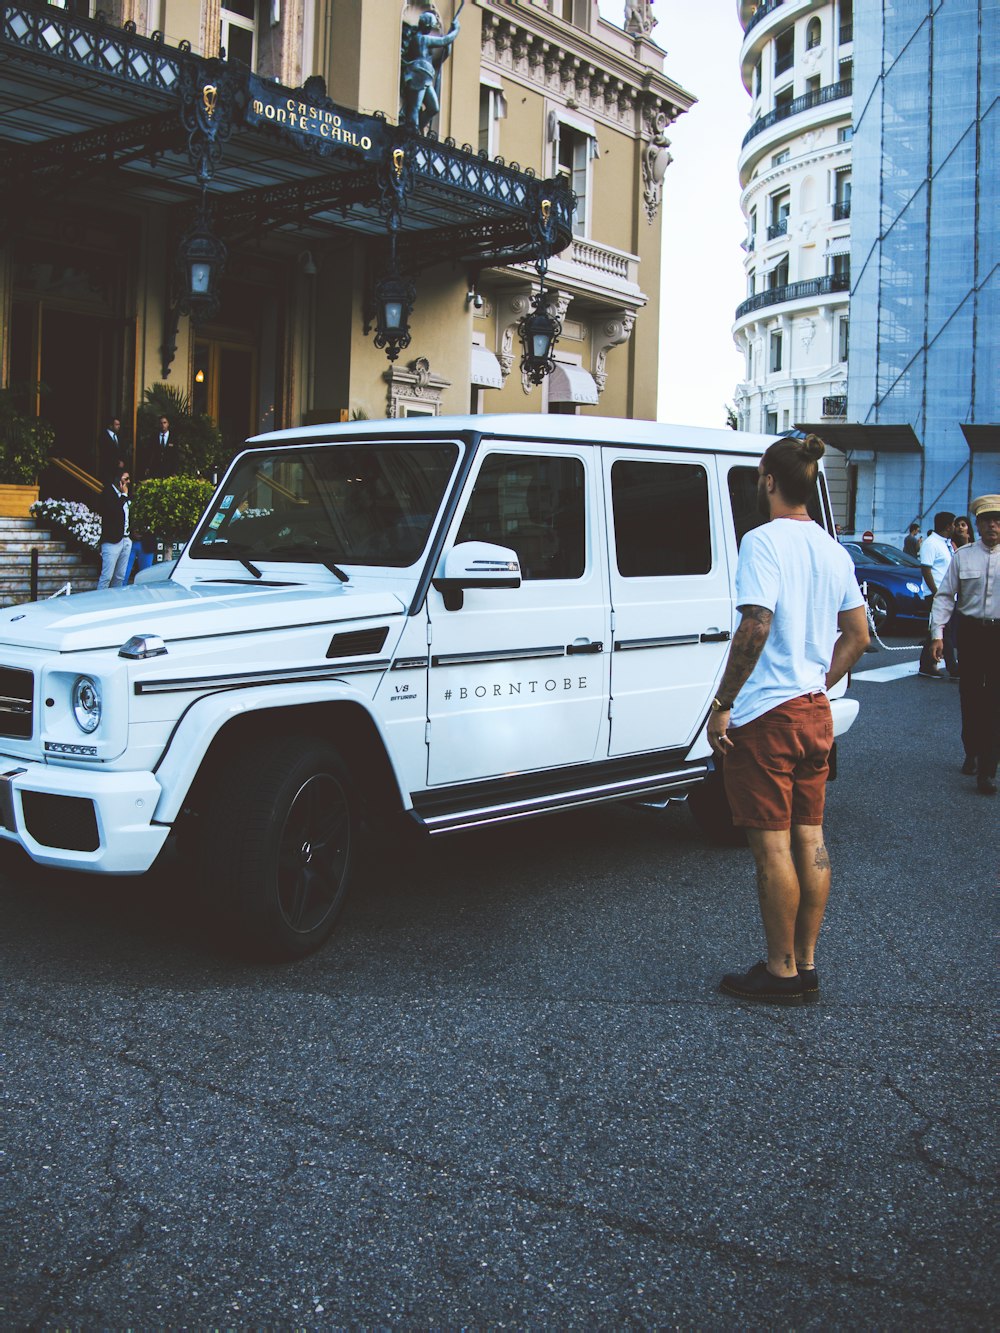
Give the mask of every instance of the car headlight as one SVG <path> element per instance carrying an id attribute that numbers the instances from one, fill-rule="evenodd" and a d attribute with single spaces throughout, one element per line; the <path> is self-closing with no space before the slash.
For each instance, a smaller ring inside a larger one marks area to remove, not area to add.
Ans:
<path id="1" fill-rule="evenodd" d="M 101 721 L 102 705 L 100 687 L 90 676 L 79 676 L 74 682 L 72 694 L 74 718 L 81 730 L 89 734 L 96 730 Z"/>

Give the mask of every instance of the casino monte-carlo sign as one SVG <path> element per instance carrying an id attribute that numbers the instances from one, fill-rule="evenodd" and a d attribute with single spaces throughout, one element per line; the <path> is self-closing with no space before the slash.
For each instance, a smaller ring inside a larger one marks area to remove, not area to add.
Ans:
<path id="1" fill-rule="evenodd" d="M 248 85 L 249 98 L 244 119 L 249 126 L 265 125 L 281 131 L 297 141 L 315 147 L 323 145 L 353 151 L 368 160 L 381 156 L 383 147 L 380 121 L 370 117 L 354 115 L 331 103 L 325 106 L 303 98 L 302 92 L 291 92 L 282 86 L 268 83 L 251 73 Z"/>

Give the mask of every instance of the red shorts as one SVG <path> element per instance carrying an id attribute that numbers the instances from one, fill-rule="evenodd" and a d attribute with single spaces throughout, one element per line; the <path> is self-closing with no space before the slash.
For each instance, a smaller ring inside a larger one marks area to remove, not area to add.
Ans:
<path id="1" fill-rule="evenodd" d="M 833 737 L 833 726 L 829 701 L 823 692 L 800 696 L 765 713 L 749 722 L 728 732 L 734 747 L 726 753 L 723 769 L 725 787 L 736 826 L 768 830 L 787 830 L 793 825 L 822 825 L 825 795 Z"/>

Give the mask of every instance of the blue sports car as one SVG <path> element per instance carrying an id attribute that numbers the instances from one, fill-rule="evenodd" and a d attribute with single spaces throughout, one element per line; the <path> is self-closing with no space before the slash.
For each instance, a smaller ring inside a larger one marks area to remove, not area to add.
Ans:
<path id="1" fill-rule="evenodd" d="M 859 585 L 867 585 L 867 598 L 876 629 L 881 632 L 894 619 L 927 621 L 933 596 L 923 578 L 919 561 L 892 545 L 877 542 L 865 543 L 842 539 L 842 544 L 853 559 Z"/>

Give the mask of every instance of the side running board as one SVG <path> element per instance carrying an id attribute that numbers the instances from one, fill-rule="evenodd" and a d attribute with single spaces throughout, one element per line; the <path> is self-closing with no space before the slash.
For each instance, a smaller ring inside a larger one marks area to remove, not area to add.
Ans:
<path id="1" fill-rule="evenodd" d="M 550 793 L 480 804 L 470 808 L 456 808 L 424 814 L 412 808 L 407 814 L 428 834 L 434 836 L 492 824 L 534 817 L 583 806 L 617 800 L 636 800 L 658 794 L 682 796 L 711 770 L 706 762 L 668 771 Z"/>

